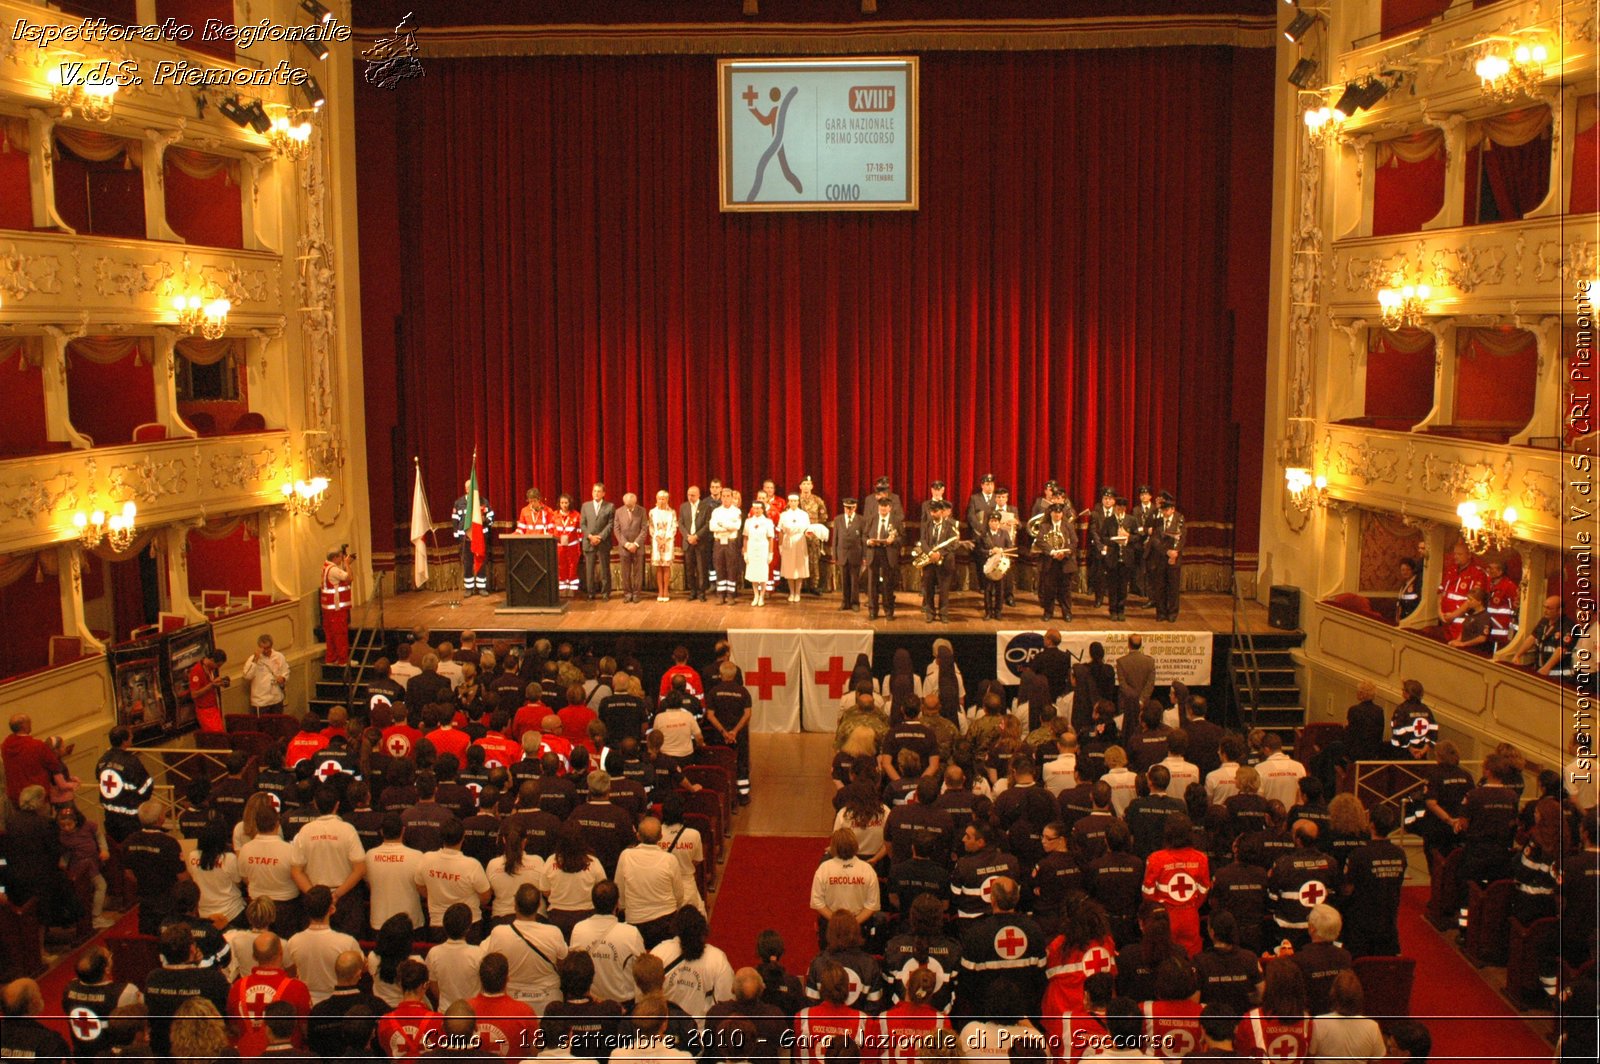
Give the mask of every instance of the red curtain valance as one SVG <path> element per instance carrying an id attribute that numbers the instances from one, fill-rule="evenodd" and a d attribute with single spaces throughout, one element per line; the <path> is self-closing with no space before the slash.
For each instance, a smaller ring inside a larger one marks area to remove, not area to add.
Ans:
<path id="1" fill-rule="evenodd" d="M 176 146 L 167 149 L 162 159 L 185 175 L 198 180 L 207 180 L 222 174 L 226 185 L 235 185 L 238 181 L 239 165 L 237 160 Z"/>
<path id="2" fill-rule="evenodd" d="M 104 540 L 89 552 L 95 556 L 110 562 L 120 562 L 133 559 L 156 542 L 156 529 L 147 529 L 139 532 L 134 540 L 126 550 L 117 551 L 112 548 L 108 540 Z M 120 512 L 121 503 L 107 505 L 107 514 Z"/>
<path id="3" fill-rule="evenodd" d="M 1405 136 L 1384 141 L 1376 144 L 1376 166 L 1394 166 L 1402 163 L 1417 163 L 1429 160 L 1444 150 L 1444 136 L 1442 130 L 1431 127 Z"/>
<path id="4" fill-rule="evenodd" d="M 21 336 L 14 337 L 0 337 L 0 364 L 7 362 L 14 356 L 20 356 L 18 371 L 22 371 L 31 366 L 38 366 L 43 359 L 34 338 Z"/>
<path id="5" fill-rule="evenodd" d="M 54 132 L 57 143 L 79 158 L 90 162 L 103 162 L 122 158 L 124 169 L 131 169 L 142 165 L 142 144 L 137 141 L 97 131 L 64 126 L 56 126 Z"/>

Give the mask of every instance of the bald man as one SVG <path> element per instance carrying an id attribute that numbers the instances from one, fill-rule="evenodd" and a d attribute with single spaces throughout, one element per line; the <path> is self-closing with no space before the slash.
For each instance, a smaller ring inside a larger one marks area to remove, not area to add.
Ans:
<path id="1" fill-rule="evenodd" d="M 661 822 L 656 817 L 644 817 L 637 827 L 638 844 L 621 853 L 617 861 L 615 878 L 622 918 L 639 930 L 646 948 L 650 949 L 671 935 L 672 918 L 679 908 L 698 901 L 698 895 L 691 883 L 686 889 L 682 863 L 675 855 L 661 847 Z"/>
<path id="2" fill-rule="evenodd" d="M 350 1033 L 344 1022 L 346 1016 L 358 1008 L 364 1009 L 373 1017 L 383 1016 L 390 1009 L 383 1001 L 360 987 L 361 977 L 366 973 L 365 958 L 359 950 L 347 950 L 337 957 L 334 968 L 336 985 L 328 997 L 311 1008 L 307 1029 L 307 1046 L 313 1052 L 325 1060 L 347 1055 L 366 1055 L 371 1046 L 370 1039 L 375 1030 L 368 1030 L 368 1044 L 352 1045 L 349 1041 Z"/>
<path id="3" fill-rule="evenodd" d="M 61 1036 L 34 1018 L 43 1012 L 43 1001 L 39 986 L 33 979 L 22 978 L 8 983 L 0 992 L 0 1007 L 6 1020 L 0 1026 L 0 1057 L 15 1057 L 63 1060 L 69 1058 L 69 1047 Z"/>

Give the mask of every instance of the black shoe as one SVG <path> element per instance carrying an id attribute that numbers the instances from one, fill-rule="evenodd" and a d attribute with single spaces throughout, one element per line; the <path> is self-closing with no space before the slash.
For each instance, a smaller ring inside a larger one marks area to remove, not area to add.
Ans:
<path id="1" fill-rule="evenodd" d="M 1071 612 L 1064 612 L 1062 620 L 1067 623 L 1071 623 L 1073 620 L 1073 616 Z"/>
<path id="2" fill-rule="evenodd" d="M 922 612 L 922 616 L 925 622 L 933 622 L 935 619 L 935 615 L 931 610 L 924 609 Z"/>
<path id="3" fill-rule="evenodd" d="M 1042 615 L 1042 619 L 1046 621 L 1051 620 L 1053 615 L 1051 611 L 1045 610 Z"/>
<path id="4" fill-rule="evenodd" d="M 886 611 L 885 615 L 887 619 L 891 621 L 895 619 L 895 615 L 893 611 Z"/>
<path id="5" fill-rule="evenodd" d="M 857 612 L 861 609 L 859 603 L 852 603 L 849 607 L 850 611 Z"/>
<path id="6" fill-rule="evenodd" d="M 1098 595 L 1094 598 L 1093 606 L 1096 608 L 1100 607 L 1102 604 L 1102 597 Z"/>
<path id="7" fill-rule="evenodd" d="M 849 611 L 852 607 L 847 603 L 842 603 L 839 608 L 840 612 Z"/>
<path id="8" fill-rule="evenodd" d="M 869 621 L 875 621 L 878 617 L 878 612 L 874 610 L 868 610 L 868 617 Z"/>
<path id="9" fill-rule="evenodd" d="M 939 623 L 949 623 L 948 615 L 942 612 L 937 615 L 937 619 Z"/>

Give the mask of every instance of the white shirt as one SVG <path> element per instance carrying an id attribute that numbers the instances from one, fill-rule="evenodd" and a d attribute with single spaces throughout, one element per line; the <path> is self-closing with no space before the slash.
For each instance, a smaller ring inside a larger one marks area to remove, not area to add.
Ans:
<path id="1" fill-rule="evenodd" d="M 663 824 L 662 829 L 662 838 L 661 847 L 675 855 L 692 881 L 695 873 L 695 867 L 704 860 L 703 840 L 697 829 L 679 824 L 669 825 Z"/>
<path id="2" fill-rule="evenodd" d="M 732 999 L 734 971 L 724 952 L 715 946 L 707 944 L 701 956 L 694 960 L 684 959 L 679 941 L 675 936 L 658 944 L 650 952 L 661 959 L 666 970 L 663 990 L 668 1000 L 679 1005 L 688 1014 L 702 1020 L 712 1005 Z"/>
<path id="3" fill-rule="evenodd" d="M 303 868 L 305 874 L 313 884 L 334 888 L 343 884 L 357 863 L 364 861 L 365 853 L 355 828 L 335 814 L 327 814 L 318 817 L 300 829 L 293 843 L 295 865 Z"/>
<path id="4" fill-rule="evenodd" d="M 814 873 L 810 897 L 810 907 L 814 909 L 843 910 L 853 913 L 864 910 L 879 911 L 881 907 L 878 876 L 874 868 L 857 857 L 846 861 L 835 858 L 828 858 L 822 862 Z"/>
<path id="5" fill-rule="evenodd" d="M 936 694 L 939 690 L 939 665 L 936 660 L 927 667 L 922 684 L 922 693 L 924 698 L 929 694 Z M 952 667 L 955 677 L 957 694 L 961 703 L 965 704 L 965 695 L 964 680 L 960 669 L 952 661 Z"/>
<path id="6" fill-rule="evenodd" d="M 1137 793 L 1137 776 L 1131 769 L 1125 768 L 1109 770 L 1104 773 L 1100 779 L 1112 789 L 1112 808 L 1120 818 Z"/>
<path id="7" fill-rule="evenodd" d="M 275 833 L 268 835 L 259 835 L 244 844 L 238 854 L 241 873 L 247 885 L 250 898 L 266 897 L 277 902 L 298 898 L 300 893 L 293 880 L 291 870 L 294 864 L 294 849 Z"/>
<path id="8" fill-rule="evenodd" d="M 461 664 L 453 659 L 449 661 L 440 661 L 437 670 L 438 674 L 449 680 L 452 691 L 458 689 L 463 681 L 464 675 Z"/>
<path id="9" fill-rule="evenodd" d="M 285 656 L 275 649 L 264 655 L 258 652 L 243 666 L 242 677 L 250 681 L 249 702 L 252 707 L 265 707 L 283 704 L 285 696 L 284 688 L 280 687 L 277 681 L 282 680 L 286 681 L 289 675 L 289 666 Z"/>
<path id="10" fill-rule="evenodd" d="M 630 924 L 638 925 L 674 913 L 687 902 L 682 885 L 682 867 L 677 857 L 657 845 L 640 843 L 622 852 L 617 861 L 615 880 L 619 896 L 619 908 Z"/>
<path id="11" fill-rule="evenodd" d="M 445 911 L 455 903 L 467 904 L 476 913 L 483 895 L 489 892 L 490 887 L 484 868 L 473 858 L 465 855 L 458 849 L 447 848 L 425 854 L 416 871 L 414 881 L 418 889 L 425 889 L 430 916 L 430 926 L 442 926 Z"/>
<path id="12" fill-rule="evenodd" d="M 421 926 L 423 918 L 421 899 L 416 887 L 416 880 L 425 854 L 394 839 L 386 841 L 367 854 L 365 874 L 370 896 L 369 925 L 376 929 L 392 916 L 403 912 L 411 917 L 414 925 Z"/>
<path id="13" fill-rule="evenodd" d="M 1238 792 L 1236 784 L 1236 774 L 1240 766 L 1237 762 L 1225 762 L 1218 768 L 1206 775 L 1205 782 L 1208 798 L 1212 805 L 1219 805 Z"/>
<path id="14" fill-rule="evenodd" d="M 186 862 L 190 877 L 200 890 L 199 915 L 206 918 L 220 914 L 230 922 L 244 910 L 245 902 L 240 890 L 241 875 L 238 857 L 232 853 L 224 853 L 215 868 L 207 870 L 200 867 L 200 851 L 192 849 L 187 856 Z"/>
<path id="15" fill-rule="evenodd" d="M 533 885 L 541 894 L 548 893 L 548 882 L 545 872 L 545 861 L 534 854 L 525 854 L 518 871 L 513 875 L 505 871 L 506 859 L 503 855 L 492 858 L 486 867 L 486 876 L 494 895 L 490 915 L 495 918 L 511 915 L 515 912 L 515 895 L 522 885 Z"/>
<path id="16" fill-rule="evenodd" d="M 1280 750 L 1255 766 L 1260 778 L 1260 793 L 1263 798 L 1280 801 L 1286 809 L 1293 808 L 1297 802 L 1299 781 L 1306 775 L 1305 767 Z"/>
<path id="17" fill-rule="evenodd" d="M 688 757 L 693 755 L 695 740 L 703 740 L 701 728 L 694 716 L 685 709 L 675 707 L 655 714 L 650 730 L 662 732 L 664 739 L 661 751 L 663 755 L 678 758 Z"/>
<path id="18" fill-rule="evenodd" d="M 484 952 L 500 952 L 506 957 L 509 967 L 509 977 L 506 992 L 541 1012 L 546 1004 L 560 997 L 559 983 L 554 966 L 569 951 L 560 930 L 550 924 L 519 918 L 511 924 L 496 926 L 483 943 Z"/>
<path id="19" fill-rule="evenodd" d="M 858 824 L 848 818 L 848 811 L 842 808 L 837 811 L 833 831 L 848 827 L 855 833 L 857 840 L 857 853 L 863 857 L 869 858 L 875 855 L 884 846 L 884 830 L 889 811 L 887 807 L 880 805 L 878 812 L 866 825 Z"/>
<path id="20" fill-rule="evenodd" d="M 1077 785 L 1076 765 L 1077 755 L 1072 753 L 1058 753 L 1054 758 L 1044 763 L 1041 770 L 1041 781 L 1051 794 L 1057 795 Z"/>
<path id="21" fill-rule="evenodd" d="M 1183 800 L 1187 786 L 1201 782 L 1201 776 L 1198 767 L 1183 758 L 1170 755 L 1159 763 L 1169 770 L 1170 780 L 1166 795 Z"/>
<path id="22" fill-rule="evenodd" d="M 368 955 L 367 967 L 372 979 L 372 993 L 392 1009 L 398 1006 L 404 995 L 396 983 L 380 980 L 381 958 L 374 952 Z M 422 957 L 412 954 L 406 959 L 422 961 Z"/>
<path id="23" fill-rule="evenodd" d="M 577 923 L 571 931 L 570 949 L 588 952 L 595 966 L 593 992 L 597 997 L 622 1002 L 633 1000 L 637 992 L 631 973 L 634 960 L 645 952 L 642 936 L 633 925 L 620 921 L 615 915 L 595 914 Z"/>
<path id="24" fill-rule="evenodd" d="M 448 940 L 431 948 L 425 958 L 430 977 L 438 985 L 440 1009 L 447 1009 L 451 1004 L 474 996 L 482 991 L 477 969 L 485 955 L 482 947 L 472 945 L 463 940 Z"/>
<path id="25" fill-rule="evenodd" d="M 359 943 L 352 937 L 323 925 L 310 927 L 294 935 L 284 945 L 284 967 L 293 967 L 298 978 L 307 985 L 314 1005 L 326 999 L 336 987 L 335 966 L 338 956 L 347 951 L 360 951 Z"/>
<path id="26" fill-rule="evenodd" d="M 1316 1063 L 1357 1060 L 1383 1060 L 1386 1055 L 1385 1041 L 1377 1021 L 1363 1016 L 1347 1016 L 1333 1012 L 1314 1017 L 1308 1059 Z"/>
<path id="27" fill-rule="evenodd" d="M 550 909 L 573 911 L 592 909 L 592 890 L 595 885 L 606 878 L 603 866 L 597 858 L 591 857 L 586 868 L 578 872 L 566 872 L 557 867 L 556 859 L 554 855 L 545 860 L 543 873 L 546 884 L 546 895 Z"/>
<path id="28" fill-rule="evenodd" d="M 394 663 L 390 666 L 390 679 L 399 684 L 403 689 L 411 678 L 421 674 L 421 669 L 407 660 L 402 660 Z"/>
<path id="29" fill-rule="evenodd" d="M 246 928 L 226 931 L 224 935 L 232 959 L 230 968 L 227 973 L 231 982 L 252 973 L 255 966 L 253 951 L 254 940 L 260 932 Z"/>

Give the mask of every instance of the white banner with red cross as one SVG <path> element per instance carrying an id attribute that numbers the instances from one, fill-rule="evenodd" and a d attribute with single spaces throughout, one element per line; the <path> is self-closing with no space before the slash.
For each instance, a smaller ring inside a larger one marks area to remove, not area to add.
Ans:
<path id="1" fill-rule="evenodd" d="M 759 733 L 810 731 L 831 733 L 836 727 L 840 704 L 858 655 L 865 654 L 871 660 L 874 633 L 867 631 L 734 630 L 728 632 L 732 659 L 742 670 L 745 687 L 750 691 L 753 704 L 751 732 Z"/>

